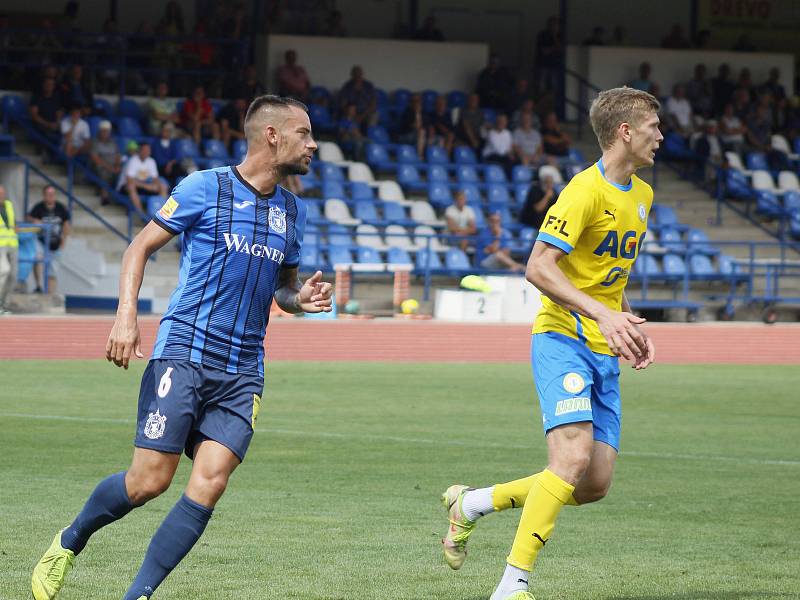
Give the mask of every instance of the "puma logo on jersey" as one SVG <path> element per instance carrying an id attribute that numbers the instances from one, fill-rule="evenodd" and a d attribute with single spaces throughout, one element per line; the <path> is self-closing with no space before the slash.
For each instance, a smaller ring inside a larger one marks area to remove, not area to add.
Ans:
<path id="1" fill-rule="evenodd" d="M 616 209 L 612 212 L 608 210 L 604 210 L 604 214 L 609 216 L 612 217 L 613 220 L 616 221 L 616 219 L 615 215 Z"/>

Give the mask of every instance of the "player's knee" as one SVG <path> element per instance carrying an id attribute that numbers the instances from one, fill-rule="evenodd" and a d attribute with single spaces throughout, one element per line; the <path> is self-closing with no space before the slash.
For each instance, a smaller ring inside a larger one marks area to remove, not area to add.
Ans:
<path id="1" fill-rule="evenodd" d="M 563 479 L 573 485 L 581 479 L 588 468 L 591 460 L 591 453 L 575 450 L 551 458 L 549 469 Z"/>
<path id="2" fill-rule="evenodd" d="M 576 490 L 574 494 L 575 499 L 580 505 L 596 502 L 602 500 L 607 495 L 610 485 L 599 485 L 589 488 Z"/>
<path id="3" fill-rule="evenodd" d="M 129 498 L 132 504 L 137 505 L 143 504 L 157 497 L 166 491 L 169 487 L 171 482 L 171 478 L 159 473 L 157 474 L 150 473 L 144 474 L 132 473 L 129 471 L 126 481 L 126 485 Z"/>
<path id="4" fill-rule="evenodd" d="M 214 501 L 222 496 L 222 495 L 226 489 L 228 481 L 228 475 L 223 473 L 214 473 L 201 476 L 196 482 L 204 498 L 214 499 Z"/>

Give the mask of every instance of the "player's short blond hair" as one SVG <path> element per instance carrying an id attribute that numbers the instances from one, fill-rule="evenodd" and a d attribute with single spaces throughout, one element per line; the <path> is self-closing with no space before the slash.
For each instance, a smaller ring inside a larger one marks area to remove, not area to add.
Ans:
<path id="1" fill-rule="evenodd" d="M 621 123 L 628 123 L 634 127 L 650 114 L 660 109 L 660 102 L 652 95 L 643 91 L 627 87 L 621 87 L 602 91 L 593 102 L 590 109 L 590 121 L 601 148 L 605 150 L 612 146 L 617 138 L 617 131 Z"/>

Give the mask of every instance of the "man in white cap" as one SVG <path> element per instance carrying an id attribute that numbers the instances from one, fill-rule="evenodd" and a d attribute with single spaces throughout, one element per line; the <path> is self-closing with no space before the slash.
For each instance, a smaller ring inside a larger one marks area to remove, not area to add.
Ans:
<path id="1" fill-rule="evenodd" d="M 90 156 L 92 166 L 96 174 L 107 183 L 109 188 L 113 189 L 121 169 L 121 158 L 118 146 L 111 136 L 112 126 L 111 122 L 107 120 L 102 120 L 99 125 L 97 135 L 92 141 Z M 99 190 L 103 206 L 109 203 L 109 191 L 101 186 Z"/>

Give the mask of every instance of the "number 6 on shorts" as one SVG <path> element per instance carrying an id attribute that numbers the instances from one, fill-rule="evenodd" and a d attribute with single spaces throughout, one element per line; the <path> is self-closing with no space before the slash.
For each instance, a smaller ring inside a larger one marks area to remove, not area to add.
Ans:
<path id="1" fill-rule="evenodd" d="M 168 367 L 165 372 L 160 381 L 157 394 L 160 398 L 164 398 L 169 392 L 171 388 L 172 382 L 170 376 L 173 370 L 173 367 Z"/>

